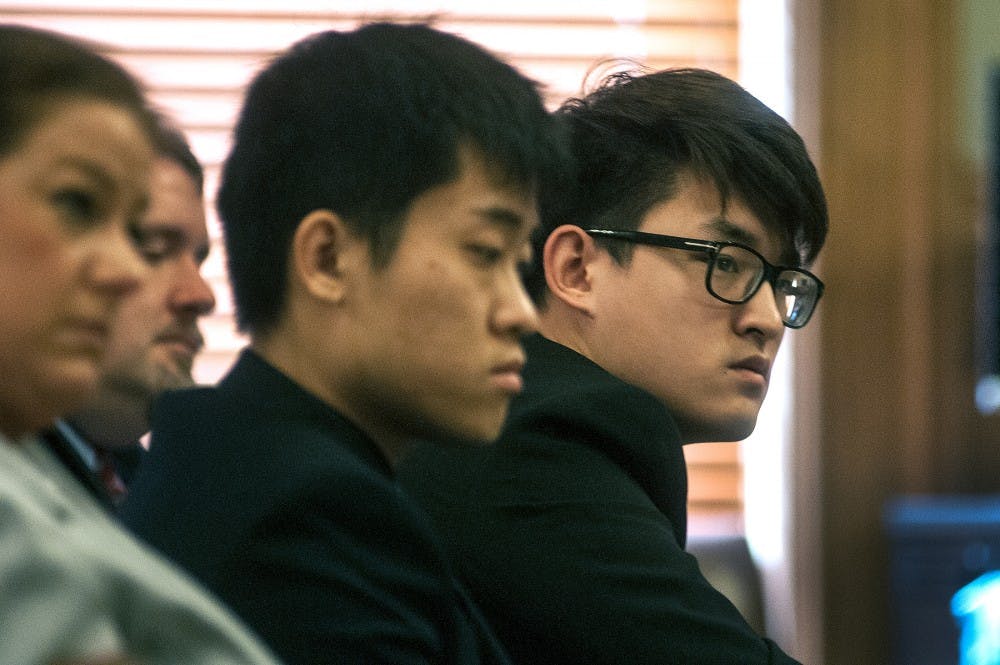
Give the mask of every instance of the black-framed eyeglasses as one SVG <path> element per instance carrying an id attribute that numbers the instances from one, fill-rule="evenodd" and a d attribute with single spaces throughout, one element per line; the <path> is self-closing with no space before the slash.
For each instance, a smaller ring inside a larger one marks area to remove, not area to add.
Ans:
<path id="1" fill-rule="evenodd" d="M 586 229 L 586 233 L 594 237 L 614 239 L 635 243 L 705 253 L 708 257 L 705 284 L 709 293 L 718 300 L 731 304 L 740 304 L 749 301 L 766 281 L 770 284 L 784 325 L 791 328 L 801 328 L 809 321 L 824 290 L 824 284 L 819 278 L 803 268 L 772 265 L 756 250 L 741 243 L 703 240 L 626 230 Z"/>

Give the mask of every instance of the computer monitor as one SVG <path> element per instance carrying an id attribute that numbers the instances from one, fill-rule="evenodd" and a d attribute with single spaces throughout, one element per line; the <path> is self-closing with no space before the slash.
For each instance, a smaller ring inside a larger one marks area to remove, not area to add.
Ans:
<path id="1" fill-rule="evenodd" d="M 1000 617 L 1000 594 L 996 585 L 1000 580 L 1000 496 L 910 496 L 893 499 L 885 508 L 885 523 L 889 544 L 891 646 L 894 665 L 1000 665 L 1000 652 L 991 661 L 977 652 L 988 639 L 999 636 L 976 633 Z M 991 629 L 1000 631 L 1000 625 L 993 623 Z"/>

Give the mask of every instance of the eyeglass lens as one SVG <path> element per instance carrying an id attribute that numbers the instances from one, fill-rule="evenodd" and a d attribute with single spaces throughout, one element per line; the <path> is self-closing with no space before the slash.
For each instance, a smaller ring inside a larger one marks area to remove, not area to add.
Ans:
<path id="1" fill-rule="evenodd" d="M 765 276 L 765 264 L 759 256 L 739 246 L 723 246 L 715 256 L 710 271 L 710 289 L 718 298 L 735 303 L 745 302 L 755 294 Z M 818 283 L 807 274 L 791 269 L 784 269 L 776 277 L 772 285 L 776 301 L 784 323 L 792 327 L 800 327 L 807 322 L 818 299 Z"/>
<path id="2" fill-rule="evenodd" d="M 727 300 L 740 302 L 749 298 L 757 288 L 764 272 L 764 265 L 756 255 L 737 246 L 723 246 L 714 257 L 711 278 L 711 286 L 717 295 Z"/>
<path id="3" fill-rule="evenodd" d="M 819 290 L 817 282 L 811 276 L 792 270 L 785 270 L 777 276 L 774 285 L 775 298 L 781 311 L 783 320 L 792 327 L 800 327 L 806 323 L 811 316 L 819 297 Z"/>

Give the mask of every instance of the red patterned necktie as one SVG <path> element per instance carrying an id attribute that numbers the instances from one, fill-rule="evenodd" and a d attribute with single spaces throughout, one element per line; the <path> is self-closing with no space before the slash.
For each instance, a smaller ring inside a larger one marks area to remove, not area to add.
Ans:
<path id="1" fill-rule="evenodd" d="M 98 474 L 113 503 L 118 504 L 124 499 L 128 491 L 126 486 L 117 471 L 114 459 L 108 451 L 103 449 L 96 449 L 98 464 Z"/>

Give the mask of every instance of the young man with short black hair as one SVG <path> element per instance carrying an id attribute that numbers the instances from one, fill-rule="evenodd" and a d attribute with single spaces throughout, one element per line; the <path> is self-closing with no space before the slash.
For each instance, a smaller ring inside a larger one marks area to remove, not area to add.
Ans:
<path id="1" fill-rule="evenodd" d="M 530 257 L 530 235 L 538 220 L 536 193 L 543 179 L 564 169 L 565 148 L 533 82 L 481 48 L 461 38 L 421 25 L 372 24 L 350 32 L 324 32 L 304 39 L 270 63 L 252 82 L 236 128 L 234 148 L 225 163 L 218 200 L 239 324 L 252 341 L 218 387 L 178 393 L 163 400 L 155 413 L 150 457 L 125 506 L 126 522 L 221 596 L 289 663 L 506 663 L 504 652 L 453 576 L 424 516 L 398 486 L 392 469 L 415 439 L 443 439 L 477 445 L 494 439 L 521 381 L 522 337 L 536 326 L 536 312 L 520 280 L 519 266 Z"/>

